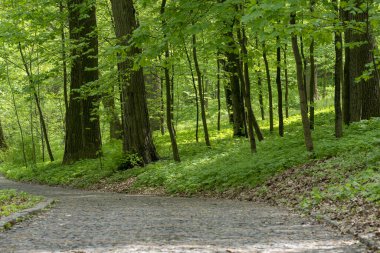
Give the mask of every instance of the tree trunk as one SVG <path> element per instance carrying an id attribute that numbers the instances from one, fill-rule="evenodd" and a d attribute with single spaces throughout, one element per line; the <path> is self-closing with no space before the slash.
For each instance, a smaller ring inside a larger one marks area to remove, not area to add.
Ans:
<path id="1" fill-rule="evenodd" d="M 314 129 L 315 108 L 314 102 L 315 98 L 315 65 L 314 50 L 315 42 L 313 38 L 312 39 L 310 46 L 310 93 L 309 97 L 310 105 L 310 128 L 313 129 Z"/>
<path id="2" fill-rule="evenodd" d="M 92 90 L 97 88 L 94 84 L 98 79 L 98 37 L 96 33 L 96 9 L 95 5 L 85 5 L 84 0 L 68 0 L 70 41 L 74 46 L 71 51 L 72 60 L 71 69 L 71 79 L 69 105 L 66 121 L 66 133 L 65 150 L 63 160 L 63 164 L 69 164 L 82 159 L 93 159 L 98 157 L 101 153 L 101 139 L 99 119 L 97 112 L 100 98 L 98 95 L 80 94 L 79 90 L 85 86 L 90 86 Z M 86 8 L 78 8 L 81 7 L 86 6 Z"/>
<path id="3" fill-rule="evenodd" d="M 174 99 L 172 95 L 171 96 L 171 92 L 175 92 L 173 90 L 173 80 L 170 80 L 170 78 L 168 64 L 170 56 L 168 43 L 166 41 L 165 48 L 165 60 L 164 73 L 165 77 L 166 97 L 166 110 L 167 128 L 170 136 L 171 144 L 173 155 L 174 160 L 178 162 L 180 162 L 180 158 L 177 144 L 175 132 L 173 124 L 173 105 Z M 163 16 L 165 12 L 166 0 L 162 0 L 162 2 L 160 12 L 161 16 Z M 166 28 L 166 21 L 164 17 L 162 17 L 162 28 Z M 164 34 L 164 38 L 166 38 L 166 34 Z"/>
<path id="4" fill-rule="evenodd" d="M 285 67 L 284 71 L 285 75 L 285 112 L 286 118 L 289 118 L 289 82 L 288 73 L 287 56 L 287 44 L 285 44 L 284 55 L 284 63 Z"/>
<path id="5" fill-rule="evenodd" d="M 265 115 L 263 98 L 262 81 L 261 72 L 260 67 L 261 69 L 260 63 L 260 59 L 257 60 L 257 65 L 258 67 L 255 72 L 257 77 L 258 91 L 259 102 L 261 115 L 262 120 L 265 120 Z M 255 40 L 256 48 L 259 49 L 258 39 L 257 36 Z"/>
<path id="6" fill-rule="evenodd" d="M 341 31 L 337 30 L 334 32 L 335 38 L 334 37 L 335 53 L 335 63 L 334 70 L 335 68 L 334 79 L 334 86 L 335 90 L 334 95 L 335 120 L 335 134 L 336 138 L 341 138 L 343 135 L 343 118 L 341 106 L 341 86 L 343 74 L 343 48 L 342 50 L 343 43 Z M 338 20 L 340 19 L 340 15 L 339 6 L 337 0 L 334 0 L 333 2 L 336 15 Z"/>
<path id="7" fill-rule="evenodd" d="M 113 84 L 112 86 L 111 91 L 103 97 L 102 101 L 105 109 L 109 118 L 108 120 L 109 128 L 110 139 L 122 139 L 122 125 L 120 121 L 119 116 L 116 110 L 115 100 L 114 95 L 115 90 Z"/>
<path id="8" fill-rule="evenodd" d="M 281 51 L 280 38 L 281 37 L 277 36 L 277 64 L 276 79 L 278 98 L 278 107 L 279 127 L 279 134 L 282 138 L 284 135 L 284 128 L 283 117 L 282 98 L 282 93 L 281 74 Z"/>
<path id="9" fill-rule="evenodd" d="M 345 123 L 353 122 L 372 117 L 380 117 L 380 98 L 379 75 L 377 67 L 369 78 L 362 78 L 361 76 L 367 69 L 367 65 L 371 65 L 374 61 L 373 50 L 376 47 L 375 42 L 371 33 L 371 28 L 368 19 L 368 8 L 363 8 L 364 1 L 360 0 L 355 0 L 355 10 L 345 11 L 345 21 L 356 24 L 354 28 L 348 27 L 345 32 L 345 43 L 352 46 L 346 48 L 345 78 L 344 96 L 345 100 L 344 107 Z"/>
<path id="10" fill-rule="evenodd" d="M 298 47 L 297 36 L 293 33 L 291 38 L 292 42 L 292 46 L 296 63 L 297 81 L 300 100 L 300 105 L 301 113 L 303 128 L 305 144 L 308 151 L 313 151 L 313 143 L 311 134 L 310 125 L 307 112 L 307 100 L 305 91 L 305 87 L 303 81 L 303 71 L 302 58 Z M 295 20 L 296 16 L 293 12 L 290 17 L 290 24 L 295 26 Z"/>
<path id="11" fill-rule="evenodd" d="M 270 132 L 273 132 L 274 128 L 273 111 L 273 103 L 271 82 L 269 65 L 267 57 L 267 55 L 265 43 L 263 43 L 263 57 L 265 65 L 267 81 L 268 89 L 269 110 L 270 128 Z"/>
<path id="12" fill-rule="evenodd" d="M 123 61 L 119 63 L 119 68 L 121 80 L 123 112 L 123 152 L 138 154 L 146 165 L 159 159 L 156 149 L 153 143 L 149 119 L 143 70 L 140 66 L 137 70 L 133 68 L 135 57 L 141 53 L 141 50 L 134 45 L 130 43 L 130 38 L 133 32 L 137 27 L 137 23 L 135 15 L 135 11 L 132 0 L 111 0 L 113 14 L 115 22 L 115 28 L 116 36 L 119 40 L 119 44 L 128 47 L 127 56 Z"/>
<path id="13" fill-rule="evenodd" d="M 3 129 L 1 121 L 0 122 L 0 150 L 6 150 L 8 147 L 5 140 Z"/>
<path id="14" fill-rule="evenodd" d="M 217 97 L 218 111 L 217 126 L 217 130 L 220 131 L 221 115 L 221 105 L 220 92 L 221 76 L 220 78 L 221 72 L 221 64 L 219 59 L 217 59 Z M 219 57 L 219 54 L 218 55 Z"/>
<path id="15" fill-rule="evenodd" d="M 30 67 L 30 64 L 28 67 L 28 64 L 22 50 L 21 43 L 18 44 L 20 54 L 29 82 L 30 86 L 31 86 L 34 99 L 37 107 L 42 128 L 44 137 L 46 142 L 47 149 L 49 156 L 50 162 L 54 161 L 54 159 L 49 140 L 47 132 L 47 128 L 45 122 L 42 110 L 40 103 L 39 98 L 36 91 L 32 74 Z"/>
<path id="16" fill-rule="evenodd" d="M 224 53 L 227 59 L 226 63 L 225 68 L 226 73 L 228 73 L 230 82 L 231 90 L 231 95 L 233 123 L 233 135 L 237 137 L 242 136 L 246 136 L 244 129 L 244 107 L 240 84 L 239 79 L 239 57 L 237 53 L 236 54 L 237 46 L 233 34 L 233 27 L 232 25 L 225 28 L 229 30 L 224 34 L 227 41 L 227 48 Z"/>
<path id="17" fill-rule="evenodd" d="M 197 56 L 196 45 L 196 36 L 194 33 L 192 36 L 193 56 L 195 68 L 197 74 L 198 84 L 198 89 L 200 102 L 201 110 L 201 114 L 203 126 L 205 142 L 208 147 L 211 147 L 211 142 L 210 144 L 208 129 L 207 124 L 205 103 L 203 91 L 202 82 L 202 77 L 198 62 Z"/>
<path id="18" fill-rule="evenodd" d="M 247 41 L 246 35 L 245 32 L 244 27 L 242 27 L 242 34 L 240 41 L 241 48 L 243 57 L 244 78 L 244 82 L 245 86 L 244 93 L 245 106 L 247 111 L 248 125 L 248 135 L 250 142 L 250 148 L 252 153 L 256 153 L 256 140 L 255 140 L 253 127 L 255 119 L 253 111 L 251 102 L 250 83 L 249 75 L 248 56 L 248 52 L 246 47 Z M 259 131 L 258 136 L 262 133 Z"/>
<path id="19" fill-rule="evenodd" d="M 189 53 L 187 49 L 186 43 L 184 43 L 184 46 L 187 59 L 191 74 L 192 79 L 192 83 L 195 97 L 196 111 L 196 128 L 195 135 L 197 144 L 199 141 L 198 133 L 199 131 L 199 104 L 198 93 L 195 80 L 191 59 Z"/>

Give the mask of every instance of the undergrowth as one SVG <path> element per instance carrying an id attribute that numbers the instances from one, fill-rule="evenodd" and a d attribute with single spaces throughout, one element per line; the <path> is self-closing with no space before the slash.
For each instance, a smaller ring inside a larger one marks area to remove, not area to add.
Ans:
<path id="1" fill-rule="evenodd" d="M 42 200 L 42 197 L 31 195 L 27 193 L 14 190 L 0 190 L 0 218 L 11 215 L 11 214 L 19 211 L 25 209 L 32 207 L 40 201 Z"/>
<path id="2" fill-rule="evenodd" d="M 317 112 L 313 138 L 316 152 L 310 153 L 305 150 L 300 117 L 295 115 L 285 120 L 285 137 L 279 137 L 277 133 L 270 133 L 266 121 L 260 121 L 265 138 L 263 142 L 258 143 L 256 154 L 251 154 L 248 141 L 244 138 L 232 138 L 232 131 L 230 125 L 225 125 L 220 132 L 212 128 L 210 132 L 212 148 L 206 147 L 201 136 L 199 144 L 195 142 L 194 131 L 181 125 L 177 134 L 177 140 L 182 162 L 178 163 L 172 161 L 169 136 L 155 133 L 154 140 L 162 160 L 142 168 L 138 167 L 123 171 L 116 170 L 118 166 L 125 160 L 120 153 L 121 143 L 116 140 L 103 145 L 103 157 L 99 159 L 80 161 L 72 165 L 61 165 L 61 161 L 53 162 L 39 163 L 35 166 L 23 167 L 5 161 L 0 167 L 0 171 L 9 178 L 17 180 L 37 182 L 52 185 L 66 185 L 81 188 L 88 188 L 100 182 L 110 184 L 124 181 L 130 178 L 134 178 L 133 190 L 148 188 L 159 188 L 164 189 L 166 193 L 191 195 L 203 192 L 213 192 L 218 193 L 233 189 L 253 189 L 284 170 L 314 160 L 336 157 L 335 162 L 339 164 L 347 164 L 354 167 L 360 158 L 375 161 L 370 165 L 359 169 L 346 186 L 342 186 L 340 181 L 336 181 L 337 185 L 331 184 L 331 192 L 335 194 L 339 192 L 344 196 L 347 189 L 357 189 L 359 184 L 360 192 L 368 191 L 368 198 L 375 200 L 380 194 L 376 184 L 379 179 L 379 155 L 370 151 L 379 147 L 380 139 L 380 119 L 373 119 L 352 124 L 344 129 L 344 137 L 340 139 L 334 138 L 333 113 L 333 108 L 330 107 Z M 357 159 L 352 155 L 367 154 L 371 157 L 361 156 Z M 371 181 L 366 181 L 366 177 L 371 177 Z"/>

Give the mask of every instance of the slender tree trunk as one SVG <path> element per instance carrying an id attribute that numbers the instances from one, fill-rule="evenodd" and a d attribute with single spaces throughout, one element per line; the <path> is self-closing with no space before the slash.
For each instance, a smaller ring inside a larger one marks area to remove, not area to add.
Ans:
<path id="1" fill-rule="evenodd" d="M 301 55 L 298 47 L 297 36 L 294 34 L 292 34 L 292 46 L 296 63 L 297 81 L 300 100 L 300 105 L 304 136 L 305 143 L 307 151 L 313 151 L 313 144 L 310 127 L 310 124 L 307 113 L 307 100 L 305 91 L 305 87 L 303 81 L 303 68 Z M 293 12 L 290 17 L 290 24 L 295 26 L 295 20 L 296 16 Z"/>
<path id="2" fill-rule="evenodd" d="M 123 152 L 138 154 L 142 159 L 145 164 L 156 161 L 159 159 L 156 149 L 153 143 L 149 119 L 143 70 L 141 66 L 137 69 L 133 68 L 135 57 L 141 53 L 141 49 L 131 44 L 129 40 L 133 32 L 137 27 L 135 12 L 132 0 L 111 0 L 113 14 L 115 22 L 115 31 L 120 45 L 128 47 L 125 59 L 119 63 L 119 68 L 121 80 L 123 111 Z"/>
<path id="3" fill-rule="evenodd" d="M 33 110 L 33 101 L 30 95 L 30 134 L 32 150 L 31 151 L 31 156 L 32 164 L 35 165 L 36 163 L 36 148 L 34 134 L 34 127 Z"/>
<path id="4" fill-rule="evenodd" d="M 341 107 L 341 86 L 343 74 L 343 51 L 342 47 L 343 43 L 341 31 L 337 30 L 334 33 L 335 37 L 334 41 L 335 49 L 335 63 L 334 84 L 335 90 L 334 97 L 335 119 L 335 135 L 337 139 L 343 136 L 343 117 Z M 336 14 L 338 19 L 340 19 L 340 15 L 339 6 L 337 0 L 334 0 L 333 2 Z"/>
<path id="5" fill-rule="evenodd" d="M 211 147 L 211 142 L 210 144 L 208 129 L 207 125 L 206 112 L 204 97 L 202 83 L 202 77 L 198 62 L 197 55 L 196 40 L 196 36 L 194 33 L 192 36 L 193 56 L 195 68 L 197 74 L 198 84 L 198 89 L 200 101 L 201 110 L 201 114 L 203 126 L 205 142 L 208 147 Z"/>
<path id="6" fill-rule="evenodd" d="M 280 38 L 281 37 L 277 36 L 277 64 L 276 79 L 278 98 L 278 107 L 279 127 L 279 134 L 282 138 L 284 135 L 284 128 L 283 117 L 282 98 L 282 93 L 281 74 L 281 51 Z"/>
<path id="7" fill-rule="evenodd" d="M 248 56 L 248 52 L 246 47 L 247 41 L 246 35 L 245 32 L 244 27 L 242 27 L 242 36 L 238 36 L 240 37 L 240 41 L 243 58 L 244 78 L 244 82 L 245 86 L 244 93 L 245 106 L 247 111 L 248 125 L 248 135 L 250 142 L 250 148 L 252 153 L 256 153 L 256 141 L 254 135 L 254 131 L 253 127 L 255 119 L 253 111 L 251 102 L 250 83 L 249 75 Z M 261 134 L 260 130 L 258 134 L 258 135 Z"/>
<path id="8" fill-rule="evenodd" d="M 309 98 L 310 104 L 310 128 L 314 130 L 315 106 L 314 102 L 315 98 L 315 90 L 316 86 L 315 77 L 316 72 L 315 65 L 314 49 L 315 45 L 315 41 L 313 37 L 312 36 L 309 52 L 310 50 L 310 100 Z M 310 0 L 310 11 L 313 16 L 315 1 L 317 0 Z"/>
<path id="9" fill-rule="evenodd" d="M 220 78 L 221 72 L 221 64 L 219 59 L 217 59 L 217 95 L 218 111 L 217 126 L 217 130 L 220 131 L 221 115 L 221 105 L 220 92 L 221 76 Z M 218 55 L 219 57 L 219 54 Z"/>
<path id="10" fill-rule="evenodd" d="M 160 74 L 160 86 L 161 84 L 160 93 L 160 127 L 161 135 L 163 135 L 165 134 L 164 117 L 164 97 L 163 93 L 164 87 L 164 81 Z"/>
<path id="11" fill-rule="evenodd" d="M 310 94 L 309 98 L 310 104 L 310 128 L 313 129 L 314 129 L 315 108 L 314 102 L 315 98 L 315 67 L 314 50 L 315 42 L 313 38 L 312 39 L 310 46 Z"/>
<path id="12" fill-rule="evenodd" d="M 273 111 L 273 104 L 272 91 L 271 82 L 269 65 L 267 57 L 267 53 L 265 43 L 263 43 L 263 57 L 265 65 L 267 81 L 268 89 L 269 110 L 270 128 L 270 132 L 273 132 L 274 128 Z"/>
<path id="13" fill-rule="evenodd" d="M 184 46 L 186 55 L 190 70 L 191 74 L 193 87 L 195 96 L 196 112 L 196 128 L 195 135 L 197 144 L 199 141 L 198 133 L 199 131 L 199 104 L 198 93 L 195 80 L 191 59 L 189 53 L 187 49 L 186 43 L 184 43 Z"/>
<path id="14" fill-rule="evenodd" d="M 0 119 L 0 150 L 6 150 L 8 147 L 5 140 L 3 129 L 2 124 Z"/>
<path id="15" fill-rule="evenodd" d="M 303 83 L 305 87 L 304 88 L 306 98 L 306 102 L 308 100 L 307 83 L 306 70 L 307 72 L 308 63 L 305 57 L 304 50 L 303 36 L 301 34 L 300 39 L 300 50 L 303 67 Z"/>
<path id="16" fill-rule="evenodd" d="M 286 118 L 289 118 L 289 82 L 288 73 L 287 56 L 287 44 L 285 44 L 284 55 L 284 63 L 285 67 L 284 71 L 285 75 L 285 112 Z"/>
<path id="17" fill-rule="evenodd" d="M 257 60 L 257 65 L 258 67 L 255 72 L 257 77 L 258 91 L 258 95 L 260 108 L 261 116 L 262 120 L 265 120 L 265 115 L 263 98 L 262 81 L 261 72 L 260 67 L 261 69 L 260 63 L 260 59 Z M 257 36 L 255 40 L 256 46 L 256 48 L 259 49 L 258 39 Z"/>
<path id="18" fill-rule="evenodd" d="M 165 47 L 165 60 L 164 73 L 165 77 L 166 95 L 166 110 L 167 128 L 170 136 L 171 144 L 173 155 L 174 160 L 178 162 L 180 162 L 180 158 L 177 144 L 175 132 L 173 124 L 173 104 L 174 100 L 172 94 L 171 96 L 171 92 L 175 92 L 173 90 L 174 87 L 172 86 L 173 82 L 170 79 L 168 64 L 170 56 L 168 42 L 166 42 Z M 160 12 L 161 16 L 165 15 L 166 0 L 162 0 Z M 162 17 L 162 28 L 166 28 L 166 21 L 165 17 Z M 166 38 L 166 34 L 164 34 L 164 38 Z"/>
<path id="19" fill-rule="evenodd" d="M 68 95 L 67 90 L 68 83 L 67 66 L 66 47 L 65 31 L 64 28 L 65 26 L 62 20 L 61 27 L 61 41 L 62 61 L 63 81 L 63 91 L 65 106 L 65 112 L 67 113 L 69 105 Z M 64 10 L 63 1 L 60 1 L 59 3 L 59 7 L 60 15 L 62 15 L 64 14 Z"/>
<path id="20" fill-rule="evenodd" d="M 109 93 L 104 96 L 103 97 L 102 101 L 105 109 L 108 115 L 109 119 L 108 119 L 110 139 L 122 139 L 122 125 L 120 121 L 119 116 L 116 110 L 115 99 L 114 97 L 115 89 L 113 85 Z"/>
<path id="21" fill-rule="evenodd" d="M 46 145 L 49 156 L 50 161 L 54 161 L 54 159 L 49 140 L 47 130 L 42 110 L 40 103 L 39 98 L 36 91 L 33 78 L 30 67 L 29 67 L 25 57 L 22 50 L 21 43 L 18 44 L 20 54 L 29 82 L 30 86 L 31 86 L 34 99 L 38 110 L 40 122 L 41 122 L 43 133 L 46 143 Z"/>

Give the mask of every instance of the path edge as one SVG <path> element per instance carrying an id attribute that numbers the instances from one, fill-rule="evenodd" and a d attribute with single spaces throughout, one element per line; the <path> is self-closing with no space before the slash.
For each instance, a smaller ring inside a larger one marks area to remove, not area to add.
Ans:
<path id="1" fill-rule="evenodd" d="M 372 239 L 372 234 L 355 234 L 350 228 L 347 232 L 358 239 L 359 241 L 375 251 L 380 250 L 380 242 Z M 330 219 L 326 216 L 318 213 L 311 213 L 310 216 L 314 219 L 318 221 L 322 221 L 336 228 L 341 231 L 341 228 L 339 224 L 335 221 Z"/>
<path id="2" fill-rule="evenodd" d="M 9 228 L 15 224 L 29 217 L 30 216 L 35 215 L 41 212 L 50 206 L 55 203 L 55 200 L 51 198 L 46 198 L 33 207 L 19 211 L 10 215 L 0 219 L 0 232 L 5 229 Z"/>

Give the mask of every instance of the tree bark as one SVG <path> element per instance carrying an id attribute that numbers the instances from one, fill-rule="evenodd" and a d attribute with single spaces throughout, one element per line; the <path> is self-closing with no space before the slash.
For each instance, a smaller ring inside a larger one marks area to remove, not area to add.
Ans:
<path id="1" fill-rule="evenodd" d="M 341 106 L 341 86 L 343 74 L 343 44 L 342 35 L 338 27 L 334 34 L 335 57 L 334 76 L 334 86 L 335 90 L 334 95 L 335 122 L 335 134 L 336 138 L 341 138 L 343 135 L 343 118 Z M 340 20 L 340 14 L 338 2 L 339 1 L 335 0 L 333 2 L 336 15 L 338 20 Z"/>
<path id="2" fill-rule="evenodd" d="M 284 128 L 283 115 L 283 111 L 282 100 L 283 102 L 282 96 L 282 92 L 281 73 L 281 51 L 280 38 L 281 37 L 277 36 L 277 61 L 276 80 L 277 87 L 278 101 L 278 107 L 279 127 L 279 134 L 282 138 L 284 135 Z"/>
<path id="3" fill-rule="evenodd" d="M 197 89 L 195 79 L 193 70 L 192 65 L 191 59 L 189 53 L 187 49 L 186 43 L 184 43 L 184 46 L 187 59 L 190 71 L 191 72 L 192 82 L 195 97 L 196 111 L 196 128 L 195 133 L 196 141 L 198 144 L 199 140 L 198 134 L 199 130 L 199 101 Z"/>
<path id="4" fill-rule="evenodd" d="M 363 8 L 364 1 L 360 0 L 355 0 L 354 5 L 355 9 L 345 11 L 345 21 L 356 26 L 348 26 L 345 32 L 345 41 L 348 46 L 345 51 L 346 61 L 345 65 L 344 100 L 344 119 L 345 123 L 353 122 L 372 117 L 380 117 L 380 93 L 378 68 L 375 68 L 369 77 L 365 78 L 360 77 L 367 69 L 367 64 L 371 65 L 374 61 L 373 50 L 376 46 L 371 32 L 371 28 L 368 19 L 368 8 Z"/>
<path id="5" fill-rule="evenodd" d="M 18 44 L 20 54 L 29 82 L 30 86 L 31 86 L 34 99 L 37 107 L 42 128 L 44 137 L 46 142 L 47 149 L 49 156 L 50 162 L 54 161 L 54 159 L 49 140 L 45 121 L 40 103 L 34 84 L 34 82 L 30 67 L 27 62 L 22 50 L 21 43 Z"/>
<path id="6" fill-rule="evenodd" d="M 0 119 L 0 150 L 6 150 L 8 147 L 5 140 L 3 129 L 2 124 Z"/>
<path id="7" fill-rule="evenodd" d="M 260 59 L 257 60 L 257 65 L 258 67 L 256 71 L 255 72 L 257 77 L 258 91 L 259 102 L 261 115 L 262 120 L 265 120 L 265 115 L 263 98 L 262 81 L 260 66 Z M 257 36 L 255 40 L 256 46 L 256 48 L 259 49 L 258 39 Z"/>
<path id="8" fill-rule="evenodd" d="M 307 100 L 305 90 L 303 74 L 303 69 L 302 58 L 298 47 L 297 36 L 293 33 L 291 38 L 293 51 L 296 63 L 297 81 L 300 100 L 300 107 L 303 127 L 304 137 L 305 144 L 308 151 L 313 151 L 313 144 L 307 110 Z M 295 20 L 296 16 L 293 12 L 290 17 L 290 24 L 295 26 Z"/>
<path id="9" fill-rule="evenodd" d="M 268 90 L 268 94 L 269 112 L 270 128 L 270 132 L 273 132 L 274 128 L 273 109 L 273 98 L 272 92 L 271 81 L 269 65 L 267 57 L 267 51 L 265 43 L 263 43 L 263 57 L 265 65 L 267 81 Z"/>
<path id="10" fill-rule="evenodd" d="M 98 157 L 101 153 L 101 141 L 99 117 L 97 112 L 100 98 L 98 95 L 81 94 L 79 90 L 86 86 L 90 86 L 92 90 L 96 89 L 95 84 L 98 79 L 98 37 L 96 33 L 96 9 L 95 5 L 86 5 L 85 0 L 68 0 L 70 40 L 73 46 L 71 52 L 72 59 L 71 70 L 71 79 L 69 105 L 66 121 L 66 133 L 65 150 L 63 160 L 63 164 L 69 164 L 82 159 L 93 159 Z"/>
<path id="11" fill-rule="evenodd" d="M 208 129 L 207 124 L 205 103 L 203 91 L 202 82 L 202 77 L 198 62 L 197 55 L 196 40 L 196 36 L 194 33 L 192 36 L 193 56 L 195 68 L 197 74 L 198 84 L 198 89 L 200 102 L 201 110 L 201 114 L 203 126 L 205 142 L 208 147 L 211 147 L 211 142 L 210 144 Z"/>
<path id="12" fill-rule="evenodd" d="M 170 80 L 170 78 L 168 64 L 170 56 L 169 51 L 169 47 L 168 42 L 165 42 L 165 60 L 164 73 L 165 77 L 166 97 L 166 110 L 167 128 L 170 136 L 171 144 L 173 155 L 174 160 L 178 162 L 180 162 L 180 158 L 177 144 L 176 139 L 175 132 L 173 124 L 173 106 L 174 98 L 171 94 L 171 92 L 175 92 L 173 90 L 174 86 L 173 85 L 173 80 Z M 163 16 L 165 12 L 166 2 L 166 0 L 162 0 L 160 12 L 161 16 Z M 166 21 L 164 17 L 162 17 L 162 27 L 165 28 L 166 26 Z M 166 34 L 164 34 L 164 38 L 166 38 Z"/>
<path id="13" fill-rule="evenodd" d="M 284 63 L 285 67 L 284 71 L 285 77 L 285 114 L 286 118 L 289 118 L 289 82 L 288 73 L 287 56 L 287 44 L 285 44 L 284 55 Z"/>
<path id="14" fill-rule="evenodd" d="M 123 152 L 138 154 L 146 165 L 159 159 L 156 149 L 153 143 L 149 119 L 143 70 L 142 67 L 133 69 L 135 57 L 141 53 L 141 50 L 130 42 L 133 31 L 137 28 L 137 23 L 135 15 L 135 11 L 132 0 L 111 0 L 113 14 L 115 22 L 115 31 L 120 45 L 128 46 L 127 57 L 119 63 L 119 69 L 121 78 L 122 96 L 124 124 L 123 129 Z"/>

